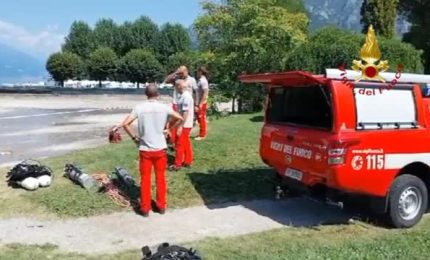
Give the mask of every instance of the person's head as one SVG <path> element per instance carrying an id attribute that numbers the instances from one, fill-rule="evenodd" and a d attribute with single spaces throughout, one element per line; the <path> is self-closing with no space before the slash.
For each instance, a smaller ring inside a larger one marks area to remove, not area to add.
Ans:
<path id="1" fill-rule="evenodd" d="M 177 72 L 178 76 L 182 79 L 184 79 L 189 75 L 188 68 L 185 66 L 183 65 L 179 67 Z"/>
<path id="2" fill-rule="evenodd" d="M 200 78 L 202 76 L 208 77 L 207 76 L 208 73 L 207 70 L 204 66 L 200 67 L 199 67 L 197 71 L 197 77 Z"/>
<path id="3" fill-rule="evenodd" d="M 177 92 L 182 93 L 186 90 L 187 86 L 186 81 L 184 80 L 177 80 L 175 83 L 175 87 L 177 91 Z"/>
<path id="4" fill-rule="evenodd" d="M 158 89 L 158 88 L 155 83 L 150 83 L 147 87 L 146 86 L 145 93 L 148 99 L 153 99 L 157 98 L 159 94 Z"/>

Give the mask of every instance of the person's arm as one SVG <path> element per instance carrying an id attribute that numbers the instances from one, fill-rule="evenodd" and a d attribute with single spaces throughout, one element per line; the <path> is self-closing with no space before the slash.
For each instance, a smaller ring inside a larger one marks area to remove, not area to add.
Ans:
<path id="1" fill-rule="evenodd" d="M 194 108 L 193 107 L 193 99 L 191 95 L 187 93 L 183 100 L 182 107 L 183 115 L 182 113 L 183 121 L 178 128 L 178 134 L 179 136 L 182 132 L 184 126 L 188 119 L 188 117 L 189 117 L 194 115 L 190 114 L 190 109 Z"/>
<path id="2" fill-rule="evenodd" d="M 184 121 L 185 121 L 183 117 L 178 113 L 174 111 L 173 110 L 170 116 L 171 116 L 170 122 L 171 121 L 175 122 L 172 124 L 172 128 L 177 128 L 182 125 L 183 125 Z"/>
<path id="3" fill-rule="evenodd" d="M 137 119 L 137 115 L 133 112 L 128 115 L 123 121 L 121 124 L 113 128 L 112 131 L 117 131 L 121 128 L 124 128 L 125 131 L 136 144 L 137 144 L 140 142 L 140 138 L 135 134 L 133 132 L 130 127 L 133 122 Z"/>
<path id="4" fill-rule="evenodd" d="M 140 143 L 140 139 L 131 129 L 131 124 L 138 118 L 134 115 L 132 115 L 130 114 L 123 122 L 122 124 L 125 131 L 136 144 L 138 144 Z"/>
<path id="5" fill-rule="evenodd" d="M 165 78 L 164 82 L 170 84 L 174 84 L 177 73 L 177 71 L 175 71 L 175 72 L 169 75 Z"/>
<path id="6" fill-rule="evenodd" d="M 203 95 L 201 99 L 199 104 L 198 105 L 200 109 L 202 108 L 203 104 L 207 102 L 209 91 L 209 84 L 207 80 L 204 80 L 201 82 L 203 91 Z"/>
<path id="7" fill-rule="evenodd" d="M 177 112 L 170 108 L 169 107 L 168 113 L 169 115 L 169 119 L 166 124 L 164 133 L 168 135 L 171 135 L 171 129 L 175 129 L 182 125 L 184 121 L 183 117 Z"/>
<path id="8" fill-rule="evenodd" d="M 189 111 L 185 111 L 183 114 L 183 121 L 178 124 L 177 129 L 178 129 L 177 134 L 178 135 L 180 136 L 182 134 L 183 128 L 184 125 L 189 115 Z"/>
<path id="9" fill-rule="evenodd" d="M 209 90 L 208 88 L 204 89 L 203 90 L 203 96 L 200 101 L 199 108 L 202 108 L 203 104 L 205 104 L 206 103 L 208 98 Z"/>

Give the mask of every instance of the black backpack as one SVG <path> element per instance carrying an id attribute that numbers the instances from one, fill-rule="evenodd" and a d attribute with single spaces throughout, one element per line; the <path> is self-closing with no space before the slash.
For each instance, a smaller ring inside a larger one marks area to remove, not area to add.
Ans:
<path id="1" fill-rule="evenodd" d="M 143 256 L 142 260 L 202 260 L 201 256 L 199 256 L 197 252 L 191 248 L 189 249 L 176 245 L 169 245 L 169 243 L 162 243 L 158 248 L 156 253 L 152 255 L 152 253 L 148 246 L 143 247 L 142 250 Z"/>
<path id="2" fill-rule="evenodd" d="M 37 161 L 31 160 L 26 160 L 16 165 L 7 173 L 6 180 L 10 187 L 16 185 L 16 183 L 21 181 L 29 177 L 33 177 L 35 178 L 46 175 L 53 177 L 53 175 L 52 171 L 49 167 L 42 165 Z"/>

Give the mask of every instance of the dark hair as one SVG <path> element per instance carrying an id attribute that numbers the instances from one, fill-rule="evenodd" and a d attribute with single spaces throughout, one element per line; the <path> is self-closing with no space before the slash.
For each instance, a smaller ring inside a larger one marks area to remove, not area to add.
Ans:
<path id="1" fill-rule="evenodd" d="M 207 67 L 202 66 L 200 67 L 199 67 L 197 71 L 202 73 L 203 75 L 207 77 L 208 76 L 208 72 L 206 68 Z"/>
<path id="2" fill-rule="evenodd" d="M 154 98 L 158 96 L 159 95 L 158 91 L 158 87 L 155 84 L 151 83 L 146 87 L 145 92 L 145 93 L 149 100 L 149 98 Z"/>

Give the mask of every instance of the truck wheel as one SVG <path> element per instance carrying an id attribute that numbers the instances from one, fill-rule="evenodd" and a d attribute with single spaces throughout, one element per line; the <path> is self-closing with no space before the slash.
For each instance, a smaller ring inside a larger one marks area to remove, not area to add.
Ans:
<path id="1" fill-rule="evenodd" d="M 413 226 L 419 222 L 427 208 L 428 202 L 428 192 L 426 186 L 422 180 L 415 176 L 406 174 L 396 178 L 391 188 L 389 193 L 388 210 L 387 214 L 390 222 L 395 228 L 408 228 Z"/>

